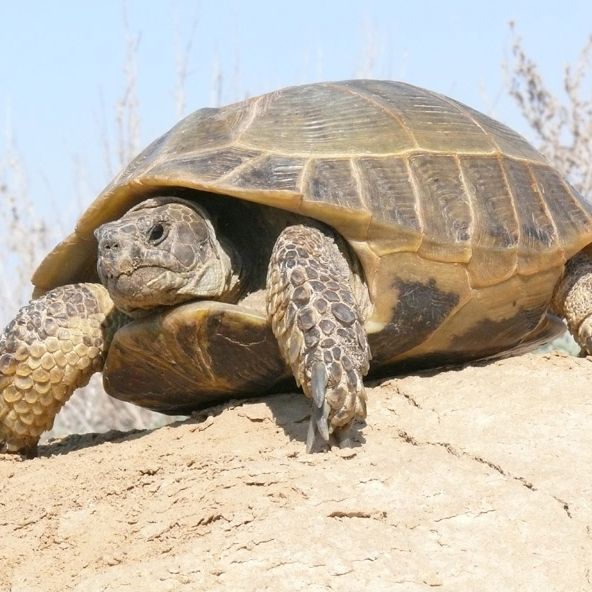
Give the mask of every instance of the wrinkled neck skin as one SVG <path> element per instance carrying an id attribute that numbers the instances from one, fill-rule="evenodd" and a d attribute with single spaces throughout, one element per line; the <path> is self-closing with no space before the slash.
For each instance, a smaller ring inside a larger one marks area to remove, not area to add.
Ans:
<path id="1" fill-rule="evenodd" d="M 243 289 L 243 264 L 236 249 L 222 237 L 217 236 L 211 218 L 205 210 L 195 203 L 175 197 L 155 197 L 142 202 L 119 219 L 99 227 L 95 233 L 98 243 L 97 269 L 100 279 L 109 292 L 117 308 L 133 317 L 143 316 L 161 308 L 173 306 L 192 300 L 205 299 L 236 303 Z"/>

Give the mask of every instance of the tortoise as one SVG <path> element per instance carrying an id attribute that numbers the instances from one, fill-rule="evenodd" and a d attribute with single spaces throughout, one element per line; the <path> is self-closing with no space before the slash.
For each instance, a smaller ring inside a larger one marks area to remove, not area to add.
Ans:
<path id="1" fill-rule="evenodd" d="M 545 159 L 519 135 L 489 117 L 447 97 L 402 82 L 357 80 L 290 87 L 221 108 L 204 108 L 188 116 L 143 151 L 98 197 L 82 216 L 74 232 L 50 252 L 33 275 L 34 297 L 6 328 L 0 340 L 0 438 L 6 451 L 33 454 L 40 434 L 51 426 L 56 413 L 73 391 L 102 369 L 106 391 L 115 397 L 166 413 L 188 413 L 224 399 L 293 388 L 293 379 L 313 402 L 306 449 L 321 450 L 347 439 L 347 427 L 366 414 L 364 379 L 369 370 L 379 375 L 417 367 L 438 366 L 518 352 L 552 339 L 563 330 L 562 316 L 583 350 L 592 352 L 592 203 L 577 193 Z"/>

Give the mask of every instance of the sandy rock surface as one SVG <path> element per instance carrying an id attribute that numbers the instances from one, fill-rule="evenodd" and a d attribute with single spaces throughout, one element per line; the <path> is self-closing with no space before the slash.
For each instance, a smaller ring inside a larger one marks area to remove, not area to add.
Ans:
<path id="1" fill-rule="evenodd" d="M 369 424 L 360 428 L 354 448 L 309 456 L 303 451 L 309 407 L 300 395 L 283 395 L 234 404 L 158 430 L 120 434 L 74 436 L 41 448 L 40 458 L 24 461 L 8 456 L 0 457 L 0 592 L 95 592 L 191 590 L 324 591 L 380 590 L 397 591 L 592 591 L 592 362 L 556 354 L 530 355 L 489 364 L 389 380 L 369 389 Z"/>

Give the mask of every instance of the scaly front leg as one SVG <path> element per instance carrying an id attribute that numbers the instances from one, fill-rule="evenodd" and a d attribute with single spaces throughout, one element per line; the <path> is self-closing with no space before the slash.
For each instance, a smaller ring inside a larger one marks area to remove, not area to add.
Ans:
<path id="1" fill-rule="evenodd" d="M 121 322 L 121 314 L 116 311 L 106 289 L 99 284 L 76 284 L 56 288 L 22 308 L 0 337 L 0 451 L 17 452 L 30 456 L 35 454 L 37 443 L 41 434 L 52 427 L 56 414 L 76 388 L 86 385 L 93 373 L 102 369 L 107 349 L 114 331 Z"/>
<path id="2" fill-rule="evenodd" d="M 278 238 L 271 257 L 267 279 L 268 311 L 273 331 L 281 351 L 306 395 L 313 400 L 313 409 L 307 441 L 308 452 L 324 449 L 332 438 L 337 440 L 355 417 L 364 418 L 366 414 L 365 395 L 363 379 L 369 368 L 370 352 L 364 327 L 361 307 L 354 294 L 354 276 L 346 259 L 339 249 L 330 232 L 307 226 L 293 226 L 284 230 Z"/>

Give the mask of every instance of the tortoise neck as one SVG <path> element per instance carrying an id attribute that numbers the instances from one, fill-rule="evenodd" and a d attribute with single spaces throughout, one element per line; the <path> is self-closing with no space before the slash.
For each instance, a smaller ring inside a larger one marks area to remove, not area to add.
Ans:
<path id="1" fill-rule="evenodd" d="M 232 243 L 223 237 L 218 237 L 221 248 L 228 257 L 230 266 L 230 271 L 224 291 L 220 295 L 219 300 L 223 302 L 237 303 L 241 297 L 249 288 L 247 279 L 248 277 L 248 270 L 243 259 L 238 251 Z"/>

